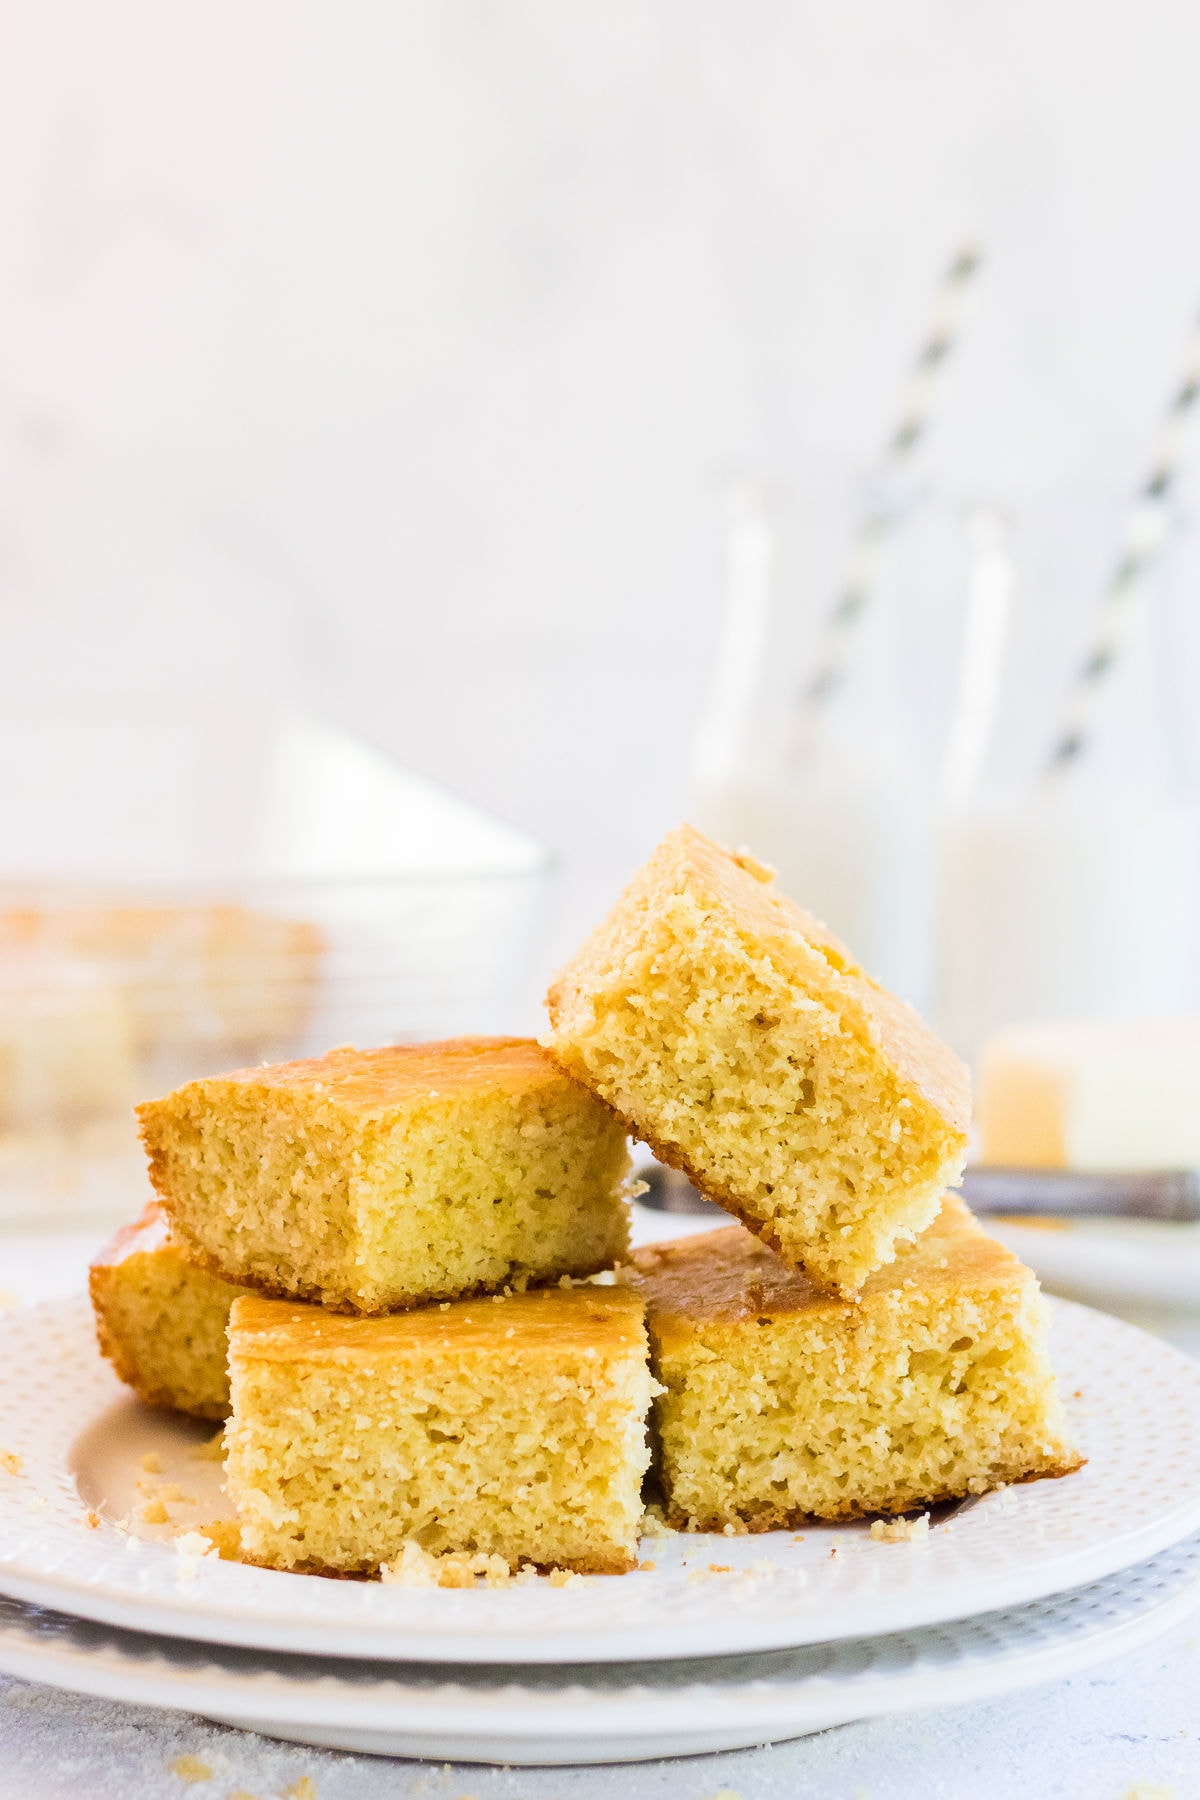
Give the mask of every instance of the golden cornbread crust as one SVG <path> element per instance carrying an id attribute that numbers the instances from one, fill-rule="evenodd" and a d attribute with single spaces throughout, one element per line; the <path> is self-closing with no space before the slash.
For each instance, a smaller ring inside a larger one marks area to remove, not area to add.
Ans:
<path id="1" fill-rule="evenodd" d="M 1045 1346 L 1046 1316 L 1036 1282 L 1011 1253 L 981 1232 L 960 1200 L 948 1197 L 933 1227 L 866 1282 L 856 1303 L 833 1299 L 738 1226 L 634 1252 L 635 1280 L 647 1297 L 654 1374 L 668 1391 L 655 1402 L 656 1450 L 670 1524 L 692 1530 L 763 1531 L 828 1520 L 898 1513 L 1014 1482 L 1071 1473 L 1083 1460 L 1068 1442 Z"/>
<path id="2" fill-rule="evenodd" d="M 227 1485 L 239 1513 L 243 1560 L 306 1572 L 369 1574 L 414 1542 L 434 1555 L 457 1552 L 499 1556 L 514 1570 L 523 1564 L 591 1573 L 622 1573 L 636 1563 L 643 1475 L 650 1459 L 645 1426 L 651 1395 L 643 1298 L 628 1288 L 586 1285 L 464 1302 L 379 1318 L 353 1318 L 254 1296 L 237 1301 L 229 1328 L 234 1413 L 225 1433 Z"/>
<path id="3" fill-rule="evenodd" d="M 198 1265 L 250 1289 L 315 1302 L 333 1310 L 368 1316 L 465 1295 L 598 1273 L 620 1257 L 628 1245 L 628 1155 L 623 1128 L 610 1112 L 529 1039 L 478 1037 L 360 1051 L 347 1047 L 318 1058 L 199 1080 L 137 1109 L 152 1180 L 177 1233 Z"/>
<path id="4" fill-rule="evenodd" d="M 765 1254 L 761 1240 L 734 1225 L 646 1246 L 631 1253 L 631 1260 L 644 1281 L 660 1331 L 690 1333 L 707 1323 L 732 1323 L 770 1312 L 775 1318 L 802 1313 L 840 1322 L 854 1317 L 846 1302 L 822 1290 L 802 1271 L 794 1270 L 773 1254 Z M 945 1195 L 934 1223 L 897 1260 L 868 1276 L 851 1306 L 918 1288 L 930 1296 L 968 1284 L 1022 1285 L 1030 1279 L 1029 1272 L 1006 1246 L 984 1233 L 959 1195 Z"/>
<path id="5" fill-rule="evenodd" d="M 226 1331 L 230 1307 L 245 1289 L 208 1274 L 188 1259 L 171 1236 L 162 1208 L 151 1200 L 139 1218 L 121 1229 L 89 1268 L 89 1287 L 100 1349 L 119 1377 L 146 1403 L 210 1420 L 224 1420 L 230 1408 L 226 1368 Z"/>
<path id="6" fill-rule="evenodd" d="M 909 1007 L 867 976 L 828 929 L 778 891 L 769 873 L 747 856 L 733 856 L 686 825 L 665 840 L 547 995 L 552 1030 L 544 1042 L 565 1068 L 609 1104 L 634 1134 L 826 1290 L 846 1296 L 933 1221 L 943 1192 L 965 1163 L 970 1081 L 962 1064 Z"/>

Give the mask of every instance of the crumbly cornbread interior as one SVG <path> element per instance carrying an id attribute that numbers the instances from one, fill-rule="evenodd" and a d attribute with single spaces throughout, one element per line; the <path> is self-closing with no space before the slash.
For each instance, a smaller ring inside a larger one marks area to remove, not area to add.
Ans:
<path id="1" fill-rule="evenodd" d="M 199 1080 L 138 1109 L 152 1180 L 179 1237 L 195 1256 L 228 1279 L 350 1311 L 370 1313 L 512 1284 L 597 1272 L 621 1256 L 628 1244 L 625 1126 L 529 1039 L 465 1038 L 432 1045 L 333 1051 L 326 1057 Z"/>
<path id="2" fill-rule="evenodd" d="M 769 872 L 746 856 L 732 856 L 687 826 L 669 836 L 550 991 L 548 1047 L 561 1063 L 624 1117 L 636 1134 L 822 1286 L 849 1294 L 935 1218 L 944 1188 L 958 1178 L 965 1160 L 970 1084 L 964 1067 L 908 1007 L 869 978 L 828 930 L 779 892 Z"/>
<path id="3" fill-rule="evenodd" d="M 167 1407 L 207 1419 L 222 1419 L 228 1414 L 227 1323 L 233 1300 L 246 1291 L 190 1264 L 170 1234 L 160 1207 L 151 1201 L 137 1221 L 121 1230 L 89 1270 L 89 1286 L 101 1349 L 119 1375 L 148 1404 Z"/>
<path id="4" fill-rule="evenodd" d="M 645 1426 L 651 1395 L 642 1298 L 626 1288 L 581 1286 L 478 1299 L 377 1319 L 350 1318 L 255 1296 L 236 1302 L 229 1332 L 234 1415 L 226 1429 L 227 1485 L 239 1511 L 243 1558 L 279 1568 L 368 1572 L 397 1557 L 409 1541 L 434 1554 L 449 1550 L 503 1557 L 513 1570 L 523 1561 L 593 1572 L 621 1572 L 634 1564 L 641 1511 L 641 1481 L 649 1460 Z"/>
<path id="5" fill-rule="evenodd" d="M 1034 1277 L 1002 1246 L 985 1236 L 959 1201 L 948 1198 L 932 1228 L 865 1284 L 858 1303 L 827 1297 L 739 1226 L 634 1252 L 647 1301 L 654 1373 L 668 1391 L 655 1402 L 655 1428 L 670 1521 L 697 1529 L 766 1530 L 804 1522 L 894 1512 L 1035 1476 L 1066 1474 L 1081 1461 L 1069 1443 L 1046 1348 L 1047 1312 Z"/>

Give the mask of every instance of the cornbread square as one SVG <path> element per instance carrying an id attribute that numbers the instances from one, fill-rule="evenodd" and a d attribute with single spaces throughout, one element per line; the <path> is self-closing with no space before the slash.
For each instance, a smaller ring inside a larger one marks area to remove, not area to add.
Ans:
<path id="1" fill-rule="evenodd" d="M 1036 1476 L 1066 1474 L 1082 1460 L 1069 1444 L 1046 1348 L 1048 1315 L 1035 1278 L 1002 1246 L 985 1235 L 959 1200 L 948 1197 L 930 1230 L 867 1281 L 857 1304 L 824 1295 L 739 1226 L 634 1252 L 647 1303 L 654 1373 L 667 1392 L 655 1402 L 654 1422 L 669 1520 L 696 1529 L 766 1530 L 820 1520 L 893 1513 Z"/>
<path id="2" fill-rule="evenodd" d="M 649 1460 L 646 1421 L 652 1391 L 641 1296 L 625 1288 L 588 1285 L 479 1299 L 376 1319 L 350 1318 L 252 1295 L 235 1303 L 229 1328 L 233 1410 L 226 1432 L 227 1486 L 239 1513 L 243 1557 L 274 1568 L 368 1572 L 395 1558 L 412 1542 L 429 1553 L 460 1552 L 591 1572 L 621 1572 L 634 1565 L 641 1514 L 641 1482 Z"/>
<path id="3" fill-rule="evenodd" d="M 119 1376 L 149 1405 L 170 1408 L 205 1419 L 223 1419 L 230 1409 L 227 1370 L 227 1324 L 232 1303 L 248 1290 L 226 1282 L 191 1264 L 171 1236 L 161 1208 L 152 1200 L 138 1220 L 121 1229 L 89 1269 L 89 1286 L 100 1348 Z"/>
<path id="4" fill-rule="evenodd" d="M 549 1050 L 627 1121 L 631 1131 L 823 1288 L 849 1295 L 935 1218 L 944 1188 L 961 1174 L 967 1145 L 970 1082 L 964 1067 L 908 1006 L 868 977 L 826 928 L 779 892 L 769 871 L 745 855 L 730 855 L 687 825 L 667 838 L 549 992 Z"/>
<path id="5" fill-rule="evenodd" d="M 152 1180 L 177 1235 L 193 1257 L 230 1281 L 348 1311 L 376 1313 L 469 1293 L 602 1270 L 624 1253 L 628 1239 L 625 1127 L 529 1039 L 472 1037 L 419 1046 L 336 1050 L 323 1057 L 195 1081 L 138 1109 Z"/>

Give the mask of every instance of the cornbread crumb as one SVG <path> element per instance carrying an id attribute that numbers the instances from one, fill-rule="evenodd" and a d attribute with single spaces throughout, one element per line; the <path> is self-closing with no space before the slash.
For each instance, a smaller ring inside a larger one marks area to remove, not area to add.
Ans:
<path id="1" fill-rule="evenodd" d="M 886 1520 L 882 1519 L 873 1520 L 870 1527 L 871 1539 L 889 1543 L 912 1542 L 927 1538 L 931 1521 L 926 1513 L 915 1519 L 900 1517 Z"/>
<path id="2" fill-rule="evenodd" d="M 202 1559 L 218 1556 L 217 1546 L 206 1533 L 195 1528 L 181 1533 L 173 1539 L 177 1553 L 181 1556 Z"/>
<path id="3" fill-rule="evenodd" d="M 630 1290 L 582 1287 L 515 1294 L 494 1306 L 467 1302 L 375 1318 L 350 1318 L 293 1303 L 246 1296 L 233 1306 L 230 1334 L 233 1415 L 227 1430 L 226 1484 L 240 1517 L 243 1559 L 275 1567 L 370 1573 L 388 1564 L 391 1582 L 421 1586 L 434 1575 L 410 1542 L 434 1559 L 456 1552 L 468 1562 L 439 1566 L 436 1583 L 498 1579 L 498 1563 L 513 1571 L 526 1562 L 606 1574 L 635 1566 L 643 1477 L 650 1458 L 645 1424 L 651 1397 L 642 1296 Z"/>
<path id="4" fill-rule="evenodd" d="M 385 1584 L 413 1588 L 469 1588 L 477 1586 L 480 1577 L 486 1587 L 507 1586 L 515 1579 L 506 1560 L 501 1556 L 483 1553 L 467 1554 L 452 1551 L 435 1557 L 414 1540 L 410 1540 L 393 1562 L 380 1565 L 380 1579 Z"/>
<path id="5" fill-rule="evenodd" d="M 661 1539 L 677 1535 L 675 1528 L 668 1524 L 658 1503 L 651 1503 L 644 1511 L 640 1526 L 641 1535 L 648 1538 Z"/>
<path id="6" fill-rule="evenodd" d="M 85 1526 L 89 1529 L 99 1529 L 101 1524 L 100 1518 L 94 1511 L 89 1509 L 84 1516 L 84 1520 Z"/>
<path id="7" fill-rule="evenodd" d="M 311 1777 L 306 1775 L 284 1789 L 285 1800 L 317 1800 L 317 1790 Z"/>
<path id="8" fill-rule="evenodd" d="M 9 1474 L 15 1476 L 19 1475 L 23 1472 L 24 1464 L 22 1456 L 11 1450 L 0 1450 L 0 1469 Z"/>
<path id="9" fill-rule="evenodd" d="M 138 1515 L 142 1523 L 152 1525 L 169 1523 L 169 1514 L 167 1508 L 161 1498 L 155 1498 L 145 1502 L 141 1507 Z"/>
<path id="10" fill-rule="evenodd" d="M 191 1754 L 182 1754 L 174 1759 L 168 1766 L 169 1771 L 187 1784 L 194 1784 L 210 1780 L 213 1775 L 213 1769 L 199 1758 Z"/>
<path id="11" fill-rule="evenodd" d="M 151 1451 L 142 1456 L 139 1466 L 145 1473 L 161 1473 L 161 1460 L 158 1453 Z"/>
<path id="12" fill-rule="evenodd" d="M 549 1571 L 548 1577 L 549 1585 L 556 1588 L 566 1587 L 580 1583 L 583 1579 L 580 1574 L 572 1570 L 561 1568 L 555 1568 Z"/>
<path id="13" fill-rule="evenodd" d="M 1138 1781 L 1127 1788 L 1121 1796 L 1121 1800 L 1177 1800 L 1177 1790 L 1172 1786 L 1150 1782 L 1150 1783 Z"/>
<path id="14" fill-rule="evenodd" d="M 628 1247 L 625 1189 L 629 1163 L 624 1127 L 582 1086 L 568 1077 L 531 1039 L 473 1037 L 432 1044 L 338 1051 L 313 1059 L 201 1079 L 138 1109 L 152 1180 L 178 1237 L 192 1256 L 225 1279 L 352 1313 L 383 1314 L 394 1309 L 603 1269 Z"/>
<path id="15" fill-rule="evenodd" d="M 224 1458 L 224 1429 L 223 1427 L 210 1439 L 206 1440 L 203 1444 L 193 1447 L 189 1453 L 193 1460 L 222 1462 Z"/>
<path id="16" fill-rule="evenodd" d="M 549 992 L 549 1047 L 557 1059 L 629 1123 L 631 1131 L 825 1289 L 849 1294 L 932 1221 L 944 1189 L 958 1178 L 966 1158 L 970 1082 L 964 1067 L 907 1005 L 876 984 L 832 935 L 749 865 L 687 826 L 669 835 Z"/>
<path id="17" fill-rule="evenodd" d="M 657 1563 L 653 1560 L 641 1560 L 637 1566 L 638 1570 L 644 1572 L 651 1572 L 656 1569 Z"/>
<path id="18" fill-rule="evenodd" d="M 199 1525 L 196 1530 L 216 1551 L 221 1560 L 234 1561 L 240 1560 L 240 1530 L 236 1522 L 227 1520 L 218 1520 Z"/>
<path id="19" fill-rule="evenodd" d="M 175 1503 L 181 1503 L 190 1504 L 194 1503 L 194 1496 L 188 1495 L 177 1483 L 165 1483 L 157 1490 L 159 1498 L 168 1504 Z"/>
<path id="20" fill-rule="evenodd" d="M 192 1264 L 170 1234 L 162 1209 L 153 1200 L 135 1223 L 122 1229 L 90 1268 L 89 1287 L 101 1350 L 119 1375 L 148 1405 L 165 1407 L 207 1419 L 223 1419 L 228 1412 L 227 1323 L 232 1301 L 244 1290 Z M 153 1450 L 141 1459 L 143 1471 L 157 1472 L 162 1465 Z"/>
<path id="21" fill-rule="evenodd" d="M 1081 1461 L 1069 1443 L 1046 1351 L 1048 1316 L 1034 1277 L 1004 1247 L 984 1235 L 959 1199 L 948 1197 L 935 1226 L 869 1279 L 858 1302 L 829 1298 L 739 1227 L 647 1247 L 635 1253 L 647 1302 L 653 1364 L 669 1392 L 654 1403 L 662 1483 L 672 1523 L 701 1530 L 790 1528 L 813 1517 L 832 1519 L 899 1513 L 1035 1476 L 1067 1473 Z"/>

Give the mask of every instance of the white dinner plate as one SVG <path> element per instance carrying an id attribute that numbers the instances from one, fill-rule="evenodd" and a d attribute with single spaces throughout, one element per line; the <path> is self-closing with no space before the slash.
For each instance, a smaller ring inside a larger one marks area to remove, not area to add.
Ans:
<path id="1" fill-rule="evenodd" d="M 1013 1486 L 968 1504 L 918 1542 L 882 1543 L 861 1523 L 740 1537 L 688 1534 L 643 1539 L 642 1558 L 655 1566 L 628 1574 L 466 1591 L 424 1590 L 271 1571 L 184 1555 L 163 1538 L 221 1513 L 220 1465 L 194 1456 L 205 1429 L 141 1406 L 122 1388 L 95 1348 L 90 1308 L 83 1299 L 26 1309 L 0 1321 L 0 1449 L 20 1458 L 19 1473 L 0 1472 L 0 1593 L 125 1627 L 230 1644 L 324 1654 L 464 1662 L 569 1662 L 732 1654 L 908 1629 L 1040 1598 L 1124 1569 L 1200 1530 L 1200 1366 L 1130 1325 L 1070 1303 L 1056 1304 L 1053 1352 L 1089 1463 L 1070 1477 Z M 170 1504 L 171 1523 L 130 1535 L 118 1523 L 139 1509 L 138 1481 L 172 1482 L 188 1499 Z M 146 1478 L 139 1465 L 151 1451 L 162 1471 Z"/>
<path id="2" fill-rule="evenodd" d="M 0 1599 L 0 1671 L 111 1700 L 182 1710 L 292 1741 L 384 1755 L 524 1765 L 628 1761 L 746 1747 L 887 1713 L 977 1701 L 1069 1675 L 1140 1646 L 1186 1617 L 1200 1603 L 1200 1540 L 1192 1539 L 1135 1568 L 1072 1592 L 956 1624 L 783 1652 L 678 1662 L 585 1665 L 565 1669 L 362 1663 L 211 1647 L 127 1632 Z"/>

